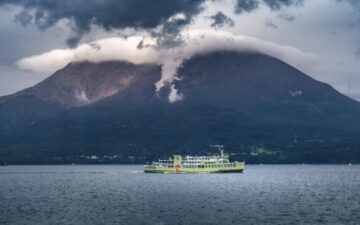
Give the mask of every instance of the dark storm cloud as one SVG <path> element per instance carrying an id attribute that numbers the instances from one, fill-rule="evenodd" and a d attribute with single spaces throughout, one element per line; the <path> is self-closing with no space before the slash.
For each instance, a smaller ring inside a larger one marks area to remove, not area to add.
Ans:
<path id="1" fill-rule="evenodd" d="M 161 30 L 159 31 L 154 31 L 151 33 L 157 40 L 157 46 L 168 48 L 176 47 L 182 44 L 183 42 L 183 38 L 179 33 L 183 27 L 191 22 L 191 18 L 189 16 L 183 15 L 185 16 L 174 17 L 169 20 L 168 20 L 162 24 L 163 26 Z"/>
<path id="2" fill-rule="evenodd" d="M 81 38 L 79 35 L 77 36 L 71 37 L 66 40 L 66 44 L 71 48 L 75 48 L 79 42 Z"/>
<path id="3" fill-rule="evenodd" d="M 283 7 L 285 7 L 293 5 L 298 6 L 302 5 L 303 1 L 304 0 L 264 0 L 265 3 L 273 10 L 278 10 L 282 8 Z"/>
<path id="4" fill-rule="evenodd" d="M 231 18 L 227 16 L 223 13 L 219 11 L 214 15 L 209 17 L 214 21 L 211 23 L 211 27 L 218 28 L 218 27 L 222 27 L 226 25 L 230 27 L 234 27 L 235 23 L 234 22 Z"/>
<path id="5" fill-rule="evenodd" d="M 259 1 L 257 0 L 237 0 L 237 2 L 235 8 L 235 13 L 239 13 L 238 14 L 245 12 L 250 12 L 258 7 L 259 3 Z"/>
<path id="6" fill-rule="evenodd" d="M 15 22 L 22 24 L 23 26 L 27 26 L 28 25 L 32 22 L 33 18 L 33 16 L 25 10 L 22 11 L 18 14 L 15 16 Z"/>
<path id="7" fill-rule="evenodd" d="M 59 21 L 63 19 L 71 19 L 74 23 L 74 30 L 78 36 L 69 38 L 68 45 L 76 45 L 83 33 L 89 32 L 93 24 L 103 27 L 106 31 L 119 28 L 125 28 L 150 29 L 164 23 L 173 16 L 180 13 L 185 15 L 187 19 L 181 22 L 189 23 L 192 17 L 201 11 L 201 6 L 204 0 L 157 0 L 153 1 L 147 0 L 0 0 L 0 6 L 8 4 L 21 6 L 25 9 L 17 16 L 17 20 L 25 25 L 34 21 L 38 28 L 42 29 L 46 29 L 53 26 Z M 175 26 L 182 27 L 184 23 L 172 23 L 165 28 L 165 33 L 179 30 Z"/>
<path id="8" fill-rule="evenodd" d="M 235 13 L 239 13 L 238 14 L 245 12 L 250 12 L 257 8 L 258 8 L 259 4 L 260 4 L 260 0 L 237 0 L 237 2 L 235 8 Z M 299 6 L 300 5 L 303 3 L 303 0 L 263 0 L 264 3 L 273 10 L 278 10 L 284 7 L 290 6 L 293 5 Z"/>

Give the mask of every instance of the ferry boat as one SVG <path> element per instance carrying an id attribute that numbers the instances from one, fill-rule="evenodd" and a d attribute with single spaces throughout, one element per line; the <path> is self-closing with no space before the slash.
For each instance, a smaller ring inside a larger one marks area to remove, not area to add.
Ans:
<path id="1" fill-rule="evenodd" d="M 219 147 L 220 155 L 208 156 L 187 156 L 175 155 L 167 160 L 159 160 L 156 162 L 154 162 L 150 165 L 144 165 L 144 173 L 242 173 L 245 167 L 245 162 L 230 162 L 229 155 L 224 153 L 223 146 L 218 145 L 215 147 Z"/>

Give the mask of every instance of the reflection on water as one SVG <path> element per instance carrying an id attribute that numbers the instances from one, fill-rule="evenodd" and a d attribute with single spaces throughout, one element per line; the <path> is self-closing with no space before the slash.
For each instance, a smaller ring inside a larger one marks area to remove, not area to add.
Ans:
<path id="1" fill-rule="evenodd" d="M 69 224 L 83 225 L 100 224 L 161 224 L 165 225 L 188 224 L 212 224 L 216 225 L 253 224 L 360 224 L 360 166 L 333 165 L 329 166 L 264 165 L 260 166 L 248 166 L 243 174 L 144 174 L 141 166 L 109 166 L 97 165 L 91 166 L 77 165 L 75 166 L 14 166 L 0 167 L 0 224 L 24 224 L 28 225 Z"/>

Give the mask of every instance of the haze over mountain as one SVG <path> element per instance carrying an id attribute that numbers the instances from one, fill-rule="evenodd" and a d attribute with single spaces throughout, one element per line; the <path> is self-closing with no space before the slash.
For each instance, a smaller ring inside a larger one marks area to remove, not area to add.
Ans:
<path id="1" fill-rule="evenodd" d="M 245 158 L 251 162 L 307 162 L 326 163 L 360 161 L 359 141 L 360 123 L 357 118 L 360 113 L 360 103 L 341 94 L 329 85 L 315 80 L 276 58 L 260 53 L 222 51 L 203 55 L 198 55 L 185 62 L 178 72 L 180 79 L 162 89 L 156 94 L 155 84 L 161 77 L 161 66 L 148 64 L 136 65 L 121 61 L 111 61 L 99 63 L 81 62 L 71 63 L 34 87 L 0 98 L 0 157 L 10 162 L 56 163 L 63 162 L 92 162 L 87 156 L 96 155 L 103 162 L 142 162 L 177 152 L 182 154 L 208 152 L 208 144 L 224 144 L 234 158 Z M 174 87 L 183 100 L 173 103 L 168 102 L 168 98 Z"/>

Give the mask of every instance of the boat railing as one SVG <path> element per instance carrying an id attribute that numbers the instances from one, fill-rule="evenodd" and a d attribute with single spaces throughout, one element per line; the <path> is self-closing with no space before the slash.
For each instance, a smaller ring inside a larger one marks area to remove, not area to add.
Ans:
<path id="1" fill-rule="evenodd" d="M 239 163 L 220 163 L 218 164 L 183 164 L 183 167 L 186 168 L 232 168 L 236 167 Z"/>

